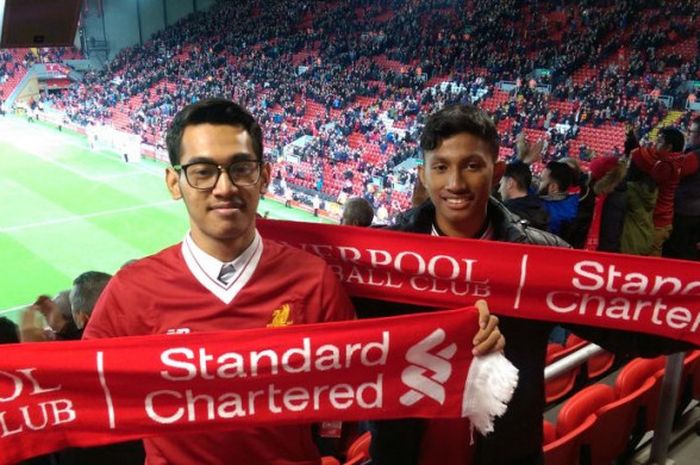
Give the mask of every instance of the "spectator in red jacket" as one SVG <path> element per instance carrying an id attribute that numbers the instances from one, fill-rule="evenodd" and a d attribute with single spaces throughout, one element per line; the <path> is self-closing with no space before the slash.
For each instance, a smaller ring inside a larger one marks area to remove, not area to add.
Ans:
<path id="1" fill-rule="evenodd" d="M 697 158 L 690 157 L 682 152 L 685 143 L 683 134 L 679 129 L 669 127 L 661 129 L 654 148 L 639 148 L 632 152 L 632 158 L 635 164 L 643 171 L 649 174 L 658 186 L 658 195 L 653 214 L 653 218 L 655 231 L 650 256 L 661 256 L 663 244 L 671 234 L 673 222 L 675 192 L 681 179 L 698 171 L 698 165 Z"/>

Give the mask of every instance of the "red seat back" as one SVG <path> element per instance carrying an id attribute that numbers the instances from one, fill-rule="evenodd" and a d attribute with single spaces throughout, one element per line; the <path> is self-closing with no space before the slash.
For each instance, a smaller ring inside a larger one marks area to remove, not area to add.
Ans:
<path id="1" fill-rule="evenodd" d="M 556 436 L 556 429 L 555 425 L 550 422 L 545 420 L 543 423 L 543 445 L 549 444 L 553 442 L 557 439 Z"/>
<path id="2" fill-rule="evenodd" d="M 621 370 L 616 380 L 615 389 L 618 398 L 625 397 L 641 387 L 648 379 L 653 378 L 654 382 L 652 387 L 640 400 L 640 407 L 644 408 L 646 413 L 645 418 L 645 426 L 647 431 L 654 429 L 657 416 L 663 370 L 665 365 L 665 357 L 661 356 L 653 359 L 643 359 L 639 358 L 631 361 Z"/>
<path id="3" fill-rule="evenodd" d="M 615 381 L 615 391 L 618 398 L 624 397 L 630 394 L 642 386 L 648 378 L 652 377 L 660 370 L 664 368 L 665 362 L 665 357 L 661 356 L 653 359 L 636 358 L 628 362 L 626 366 L 622 368 Z"/>
<path id="4" fill-rule="evenodd" d="M 594 425 L 597 419 L 595 415 L 590 415 L 579 425 L 565 435 L 547 444 L 543 448 L 543 452 L 545 460 L 545 465 L 579 465 L 580 459 L 580 452 L 581 446 L 589 442 L 587 437 Z"/>
<path id="5" fill-rule="evenodd" d="M 596 384 L 583 389 L 567 400 L 559 412 L 556 427 L 557 437 L 562 437 L 583 423 L 586 418 L 594 413 L 601 407 L 615 400 L 614 390 L 609 386 L 600 384 Z"/>
<path id="6" fill-rule="evenodd" d="M 549 404 L 557 401 L 563 398 L 573 390 L 577 377 L 580 372 L 580 367 L 575 367 L 555 378 L 547 380 L 545 384 L 545 401 Z M 546 362 L 548 365 L 572 353 L 572 351 L 567 349 L 562 344 L 550 343 L 547 348 Z"/>
<path id="7" fill-rule="evenodd" d="M 651 376 L 639 388 L 625 397 L 618 399 L 599 408 L 596 413 L 598 420 L 590 435 L 591 441 L 591 453 L 592 465 L 608 465 L 627 450 L 632 433 L 637 423 L 638 413 L 643 400 L 647 397 L 649 392 L 653 389 L 657 380 Z"/>

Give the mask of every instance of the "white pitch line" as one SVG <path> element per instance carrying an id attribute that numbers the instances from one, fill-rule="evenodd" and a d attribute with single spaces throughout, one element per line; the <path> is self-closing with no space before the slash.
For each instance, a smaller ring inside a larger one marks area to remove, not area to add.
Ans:
<path id="1" fill-rule="evenodd" d="M 130 177 L 139 176 L 146 174 L 152 174 L 149 172 L 130 172 L 126 173 L 123 173 L 108 175 L 93 177 L 91 178 L 95 181 L 104 182 L 109 181 L 115 179 Z"/>
<path id="2" fill-rule="evenodd" d="M 32 304 L 24 304 L 26 305 L 21 305 L 5 309 L 1 310 L 0 311 L 0 315 L 8 314 L 18 310 L 23 309 L 31 305 Z"/>
<path id="3" fill-rule="evenodd" d="M 92 218 L 117 214 L 143 209 L 175 204 L 176 202 L 172 200 L 165 200 L 167 201 L 162 201 L 109 210 L 81 215 L 76 215 L 59 218 L 37 222 L 3 228 L 0 228 L 0 232 L 6 233 L 19 231 L 33 228 L 66 223 Z"/>

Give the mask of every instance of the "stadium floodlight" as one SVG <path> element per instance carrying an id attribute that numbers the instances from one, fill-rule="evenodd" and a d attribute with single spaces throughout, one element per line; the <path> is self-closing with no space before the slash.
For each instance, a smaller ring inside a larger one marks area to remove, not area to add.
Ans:
<path id="1" fill-rule="evenodd" d="M 48 47 L 55 46 L 70 46 L 74 44 L 81 10 L 81 0 L 0 0 L 0 48 Z"/>

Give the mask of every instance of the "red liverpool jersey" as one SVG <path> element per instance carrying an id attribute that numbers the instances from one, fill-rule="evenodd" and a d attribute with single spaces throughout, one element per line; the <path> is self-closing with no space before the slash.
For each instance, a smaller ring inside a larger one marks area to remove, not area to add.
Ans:
<path id="1" fill-rule="evenodd" d="M 202 283 L 203 277 L 192 269 L 192 261 L 183 245 L 178 244 L 128 266 L 118 272 L 101 295 L 84 334 L 84 338 L 94 338 L 255 328 L 354 319 L 354 314 L 351 303 L 334 274 L 323 260 L 305 252 L 262 239 L 262 253 L 246 281 L 231 300 L 217 296 Z M 226 433 L 174 435 L 144 439 L 148 465 L 218 465 L 225 464 L 248 465 L 316 465 L 321 461 L 307 424 L 275 427 L 241 428 Z"/>

